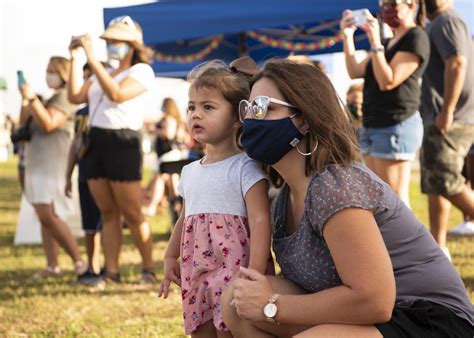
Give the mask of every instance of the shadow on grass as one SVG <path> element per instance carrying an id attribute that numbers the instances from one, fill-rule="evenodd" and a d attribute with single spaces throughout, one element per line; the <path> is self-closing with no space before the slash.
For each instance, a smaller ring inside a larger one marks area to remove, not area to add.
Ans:
<path id="1" fill-rule="evenodd" d="M 64 272 L 57 276 L 34 280 L 33 281 L 32 276 L 37 270 L 30 269 L 8 270 L 4 270 L 0 276 L 0 301 L 40 296 L 60 296 L 92 294 L 116 295 L 127 294 L 131 292 L 142 292 L 146 293 L 158 291 L 160 284 L 152 285 L 139 285 L 138 282 L 140 278 L 142 270 L 141 264 L 121 264 L 120 270 L 122 283 L 115 285 L 109 285 L 103 290 L 96 290 L 93 288 L 76 284 L 76 276 L 71 272 Z M 161 282 L 161 277 L 163 274 L 163 260 L 157 260 L 155 264 L 158 282 Z"/>

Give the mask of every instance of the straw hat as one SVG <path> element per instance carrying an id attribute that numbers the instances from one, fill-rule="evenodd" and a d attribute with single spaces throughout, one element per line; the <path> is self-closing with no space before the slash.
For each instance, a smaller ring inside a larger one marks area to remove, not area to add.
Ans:
<path id="1" fill-rule="evenodd" d="M 105 39 L 110 39 L 122 41 L 138 43 L 139 45 L 143 44 L 143 37 L 141 29 L 137 23 L 132 20 L 129 16 L 121 16 L 123 17 L 118 17 L 111 20 L 107 28 L 100 38 Z"/>

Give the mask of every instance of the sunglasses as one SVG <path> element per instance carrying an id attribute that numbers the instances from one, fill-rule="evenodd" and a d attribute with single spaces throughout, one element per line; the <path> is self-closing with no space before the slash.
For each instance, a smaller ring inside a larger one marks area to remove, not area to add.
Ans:
<path id="1" fill-rule="evenodd" d="M 379 3 L 379 7 L 390 7 L 394 8 L 401 4 L 412 4 L 412 0 L 380 0 Z"/>
<path id="2" fill-rule="evenodd" d="M 132 30 L 136 30 L 136 27 L 133 21 L 130 16 L 120 16 L 113 19 L 109 22 L 108 27 L 110 27 L 118 23 L 124 23 L 128 25 Z"/>
<path id="3" fill-rule="evenodd" d="M 295 106 L 284 101 L 266 96 L 257 96 L 250 102 L 244 99 L 240 101 L 239 106 L 239 116 L 241 123 L 245 119 L 250 109 L 252 113 L 255 118 L 260 120 L 265 118 L 268 112 L 268 107 L 270 103 L 274 103 L 289 107 L 296 108 Z"/>

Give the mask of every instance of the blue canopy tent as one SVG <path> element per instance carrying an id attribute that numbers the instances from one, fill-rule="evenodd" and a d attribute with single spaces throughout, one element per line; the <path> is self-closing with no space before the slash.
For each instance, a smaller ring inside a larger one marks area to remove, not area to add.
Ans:
<path id="1" fill-rule="evenodd" d="M 342 47 L 338 33 L 341 14 L 344 9 L 368 8 L 375 15 L 378 9 L 378 0 L 339 0 L 335 1 L 319 0 L 244 0 L 233 1 L 213 0 L 166 0 L 142 5 L 116 8 L 105 8 L 104 13 L 104 20 L 106 24 L 116 17 L 128 14 L 142 26 L 144 33 L 144 41 L 156 51 L 156 58 L 153 67 L 157 76 L 185 76 L 190 69 L 204 61 L 218 58 L 228 62 L 242 55 L 249 55 L 260 63 L 269 58 L 278 56 L 283 57 L 291 53 L 308 55 L 340 51 Z M 359 32 L 356 38 L 358 48 L 368 48 L 365 36 Z"/>

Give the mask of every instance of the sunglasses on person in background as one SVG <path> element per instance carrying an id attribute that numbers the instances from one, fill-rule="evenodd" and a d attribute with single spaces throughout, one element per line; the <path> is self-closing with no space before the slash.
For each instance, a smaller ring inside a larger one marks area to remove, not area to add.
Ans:
<path id="1" fill-rule="evenodd" d="M 264 119 L 268 112 L 268 107 L 270 103 L 274 103 L 285 106 L 289 107 L 296 108 L 295 106 L 291 104 L 284 101 L 266 96 L 257 96 L 250 102 L 246 100 L 241 100 L 239 104 L 239 117 L 242 123 L 246 117 L 250 109 L 253 115 L 257 119 Z"/>
<path id="2" fill-rule="evenodd" d="M 394 8 L 401 4 L 412 4 L 412 0 L 380 0 L 379 3 L 379 7 L 390 7 Z"/>
<path id="3" fill-rule="evenodd" d="M 120 16 L 113 19 L 109 22 L 108 27 L 112 26 L 117 23 L 124 23 L 128 25 L 131 29 L 135 30 L 136 28 L 136 27 L 133 21 L 130 16 Z"/>

